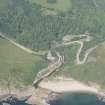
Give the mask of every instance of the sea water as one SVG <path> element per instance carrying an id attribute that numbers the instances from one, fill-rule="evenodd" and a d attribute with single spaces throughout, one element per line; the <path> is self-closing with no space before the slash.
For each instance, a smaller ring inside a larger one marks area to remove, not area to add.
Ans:
<path id="1" fill-rule="evenodd" d="M 64 96 L 56 100 L 48 102 L 51 104 L 49 105 L 105 105 L 105 101 L 104 103 L 101 99 L 98 99 L 100 98 L 94 95 L 86 94 L 80 94 L 82 93 L 76 94 L 71 94 L 67 93 L 63 95 Z"/>
<path id="2" fill-rule="evenodd" d="M 48 104 L 53 105 L 105 105 L 105 102 L 100 99 L 98 99 L 100 98 L 94 95 L 86 94 L 80 94 L 82 93 L 77 94 L 65 93 L 64 94 L 60 96 L 61 97 L 56 99 L 56 100 L 49 101 Z M 4 104 L 7 105 L 31 105 L 33 104 L 28 104 L 24 102 L 15 101 L 14 103 L 14 101 L 8 104 Z M 0 105 L 3 105 L 3 103 L 0 103 Z"/>

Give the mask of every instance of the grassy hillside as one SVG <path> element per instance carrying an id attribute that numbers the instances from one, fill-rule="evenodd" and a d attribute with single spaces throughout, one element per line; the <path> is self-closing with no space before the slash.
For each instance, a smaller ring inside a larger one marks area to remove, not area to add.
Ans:
<path id="1" fill-rule="evenodd" d="M 3 39 L 0 39 L 0 83 L 1 83 L 7 84 L 7 81 L 10 81 L 11 84 L 18 85 L 20 84 L 25 85 L 31 84 L 34 79 L 36 74 L 38 71 L 39 70 L 45 66 L 44 64 L 45 64 L 43 59 L 37 56 L 28 54 L 29 53 L 25 52 L 22 50 L 13 45 L 7 41 Z"/>
<path id="2" fill-rule="evenodd" d="M 75 60 L 76 58 L 75 57 L 76 53 L 75 53 L 77 50 L 79 46 L 73 46 L 65 49 L 67 53 L 67 55 L 70 55 L 66 57 L 67 64 L 62 68 L 63 76 L 65 73 L 65 77 L 66 76 L 72 77 L 78 80 L 80 80 L 86 82 L 92 81 L 93 82 L 99 84 L 104 87 L 105 87 L 105 43 L 102 45 L 101 45 L 94 50 L 89 56 L 85 64 L 80 65 L 76 65 Z M 62 74 L 61 72 L 60 74 Z"/>

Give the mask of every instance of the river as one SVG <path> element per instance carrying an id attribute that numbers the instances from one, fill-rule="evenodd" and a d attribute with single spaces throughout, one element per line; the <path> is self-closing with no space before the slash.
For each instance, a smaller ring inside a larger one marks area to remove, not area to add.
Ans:
<path id="1" fill-rule="evenodd" d="M 99 98 L 94 95 L 84 94 L 79 94 L 81 93 L 77 94 L 71 94 L 67 93 L 63 95 L 64 96 L 54 101 L 50 101 L 50 103 L 49 101 L 50 105 L 105 105 L 105 102 L 103 102 L 100 100 L 99 99 Z"/>

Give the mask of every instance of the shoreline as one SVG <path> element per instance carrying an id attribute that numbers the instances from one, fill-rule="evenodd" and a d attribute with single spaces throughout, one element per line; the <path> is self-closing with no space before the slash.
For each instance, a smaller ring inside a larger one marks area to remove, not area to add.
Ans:
<path id="1" fill-rule="evenodd" d="M 62 96 L 67 93 L 76 94 L 80 93 L 81 94 L 86 94 L 95 95 L 100 98 L 98 99 L 103 99 L 104 101 L 105 94 L 99 91 L 101 89 L 94 88 L 96 87 L 88 86 L 88 85 L 78 81 L 71 78 L 65 78 L 65 79 L 49 81 L 47 83 L 46 81 L 42 82 L 39 84 L 39 88 L 35 90 L 35 88 L 31 86 L 26 87 L 20 91 L 17 89 L 12 90 L 10 95 L 12 95 L 18 99 L 22 100 L 23 99 L 29 97 L 28 101 L 27 99 L 28 104 L 35 105 L 35 104 L 37 105 L 47 105 L 47 102 L 51 100 L 53 101 L 53 100 L 57 99 Z M 3 88 L 4 92 L 0 90 L 0 101 L 4 99 L 9 96 L 8 91 L 5 91 Z M 46 101 L 46 104 L 45 103 Z"/>

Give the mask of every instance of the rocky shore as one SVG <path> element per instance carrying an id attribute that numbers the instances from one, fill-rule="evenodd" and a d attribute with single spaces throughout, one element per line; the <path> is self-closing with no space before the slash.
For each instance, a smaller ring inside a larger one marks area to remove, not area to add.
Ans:
<path id="1" fill-rule="evenodd" d="M 8 93 L 7 89 L 5 92 L 4 90 L 0 91 L 0 105 L 49 105 L 48 103 L 53 100 L 57 99 L 57 98 L 59 95 L 46 89 L 38 88 L 36 89 L 30 86 L 31 87 L 28 87 L 24 89 L 20 90 L 22 91 L 18 90 L 14 90 L 10 92 L 12 93 Z"/>
<path id="2" fill-rule="evenodd" d="M 13 91 L 9 94 L 8 92 L 7 94 L 5 90 L 5 94 L 3 91 L 3 95 L 0 91 L 0 105 L 50 105 L 50 104 L 55 102 L 63 97 L 64 93 L 56 93 L 52 91 L 46 89 L 38 88 L 36 90 L 32 87 L 28 87 L 27 89 L 20 91 L 15 92 Z M 99 99 L 103 101 L 104 98 L 103 97 L 99 97 Z"/>
<path id="3" fill-rule="evenodd" d="M 100 100 L 105 101 L 105 96 L 104 91 L 101 91 L 99 87 L 94 86 L 94 87 L 87 84 L 82 83 L 71 78 L 66 78 L 62 80 L 62 78 L 59 79 L 61 80 L 57 79 L 56 81 L 56 79 L 52 81 L 50 80 L 49 82 L 48 80 L 44 81 L 39 84 L 38 88 L 36 88 L 32 86 L 28 86 L 21 89 L 10 88 L 12 89 L 10 90 L 4 88 L 0 89 L 0 105 L 51 105 L 49 104 L 57 101 L 55 100 L 58 100 L 62 98 L 64 93 L 88 93 L 96 95 Z M 93 86 L 93 83 L 92 84 Z"/>

